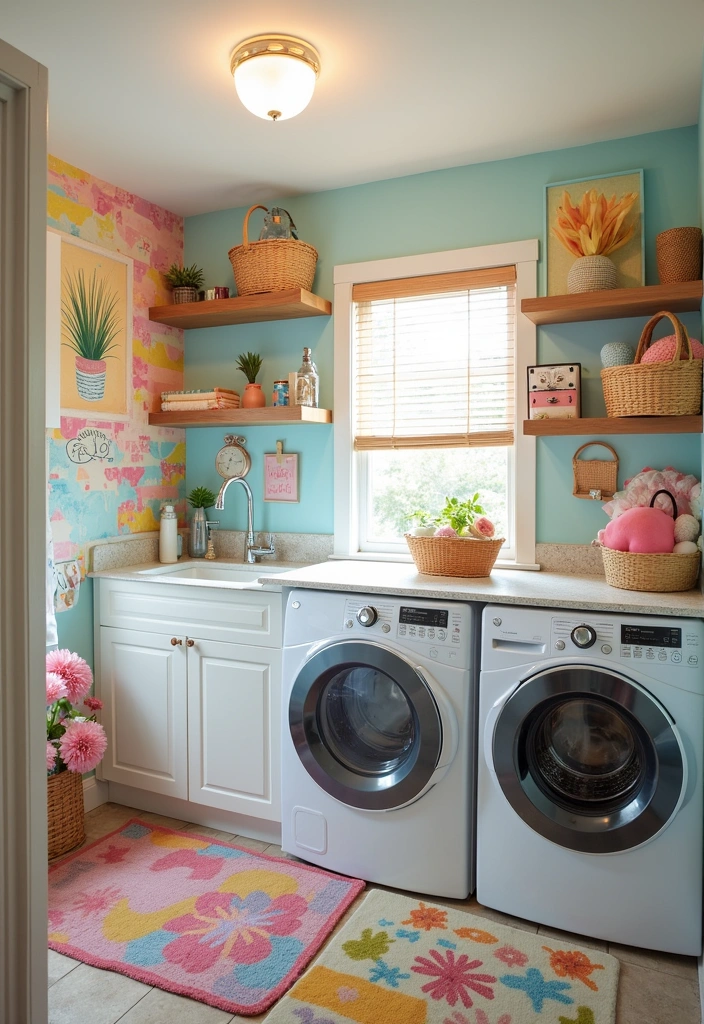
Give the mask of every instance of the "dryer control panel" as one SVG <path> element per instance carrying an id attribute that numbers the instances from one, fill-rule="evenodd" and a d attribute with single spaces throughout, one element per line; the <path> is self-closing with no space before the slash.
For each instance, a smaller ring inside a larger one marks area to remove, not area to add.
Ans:
<path id="1" fill-rule="evenodd" d="M 389 601 L 375 595 L 373 599 L 351 597 L 346 600 L 344 611 L 343 632 L 370 639 L 392 638 L 410 649 L 415 649 L 434 659 L 450 664 L 458 663 L 465 658 L 462 653 L 469 639 L 467 611 L 464 606 L 435 603 Z"/>
<path id="2" fill-rule="evenodd" d="M 642 621 L 623 621 L 603 620 L 597 617 L 581 619 L 556 618 L 552 619 L 551 638 L 551 651 L 575 654 L 579 651 L 591 647 L 590 653 L 621 661 L 660 663 L 675 667 L 685 665 L 694 669 L 704 664 L 704 654 L 700 642 L 700 629 L 693 624 L 691 628 L 685 626 L 654 623 L 646 619 Z"/>

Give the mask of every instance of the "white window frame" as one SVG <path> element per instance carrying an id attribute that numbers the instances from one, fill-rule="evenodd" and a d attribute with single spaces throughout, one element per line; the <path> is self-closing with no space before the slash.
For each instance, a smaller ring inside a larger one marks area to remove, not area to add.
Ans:
<path id="1" fill-rule="evenodd" d="M 527 367 L 536 363 L 536 326 L 520 312 L 521 299 L 537 297 L 538 239 L 521 241 L 334 266 L 334 359 L 335 373 L 334 396 L 334 557 L 397 561 L 411 561 L 410 556 L 398 552 L 360 551 L 359 525 L 360 493 L 359 453 L 354 451 L 352 429 L 352 393 L 353 285 L 370 282 L 512 265 L 516 266 L 515 394 L 513 466 L 514 489 L 509 499 L 513 512 L 514 559 L 499 559 L 496 565 L 509 568 L 538 569 L 535 559 L 536 438 L 523 434 L 522 423 L 528 416 L 526 387 Z"/>

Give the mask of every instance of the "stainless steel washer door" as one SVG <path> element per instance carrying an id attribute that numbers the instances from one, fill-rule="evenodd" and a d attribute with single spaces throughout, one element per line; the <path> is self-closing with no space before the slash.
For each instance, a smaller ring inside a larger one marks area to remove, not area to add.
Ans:
<path id="1" fill-rule="evenodd" d="M 684 759 L 670 717 L 647 692 L 623 676 L 583 666 L 548 669 L 524 681 L 507 700 L 496 720 L 492 742 L 494 768 L 500 785 L 511 806 L 531 828 L 549 840 L 568 849 L 591 853 L 613 853 L 639 846 L 654 836 L 667 824 L 678 807 L 686 780 Z"/>
<path id="2" fill-rule="evenodd" d="M 370 642 L 344 642 L 332 644 L 315 653 L 302 667 L 293 686 L 289 703 L 289 728 L 298 756 L 311 777 L 330 795 L 350 806 L 371 810 L 387 810 L 409 803 L 424 790 L 438 765 L 443 743 L 442 719 L 434 697 L 422 673 L 402 657 Z"/>

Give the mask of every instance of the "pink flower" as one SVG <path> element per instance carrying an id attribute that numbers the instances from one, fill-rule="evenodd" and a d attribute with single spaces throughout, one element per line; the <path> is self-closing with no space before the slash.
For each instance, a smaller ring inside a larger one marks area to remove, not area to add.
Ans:
<path id="1" fill-rule="evenodd" d="M 475 973 L 476 969 L 484 964 L 479 960 L 470 960 L 465 953 L 456 958 L 452 950 L 448 949 L 444 957 L 433 948 L 428 953 L 432 960 L 419 956 L 414 959 L 417 966 L 412 966 L 411 970 L 419 974 L 428 975 L 434 979 L 422 986 L 422 991 L 428 993 L 433 1000 L 446 999 L 450 1006 L 454 1006 L 459 999 L 467 1009 L 474 1004 L 469 992 L 470 990 L 490 1000 L 494 998 L 494 992 L 490 986 L 496 983 L 496 977 L 489 974 Z"/>
<path id="2" fill-rule="evenodd" d="M 69 770 L 82 774 L 93 770 L 101 760 L 107 746 L 107 739 L 103 728 L 100 724 L 90 721 L 74 721 L 70 722 L 59 742 L 61 757 Z"/>
<path id="3" fill-rule="evenodd" d="M 104 705 L 102 701 L 95 697 L 86 697 L 83 703 L 90 710 L 94 712 L 103 709 Z"/>
<path id="4" fill-rule="evenodd" d="M 46 762 L 47 772 L 52 772 L 55 768 L 58 751 L 52 742 L 47 741 L 46 750 Z"/>
<path id="5" fill-rule="evenodd" d="M 528 956 L 519 950 L 509 945 L 505 945 L 492 953 L 498 959 L 509 966 L 513 966 L 524 967 L 528 962 Z"/>
<path id="6" fill-rule="evenodd" d="M 470 533 L 475 537 L 479 539 L 492 539 L 495 533 L 495 528 L 493 523 L 485 516 L 479 516 L 470 526 Z"/>
<path id="7" fill-rule="evenodd" d="M 49 670 L 46 674 L 46 701 L 47 705 L 51 705 L 56 701 L 67 696 L 67 690 L 63 678 L 55 672 Z"/>
<path id="8" fill-rule="evenodd" d="M 46 670 L 57 674 L 63 681 L 71 703 L 79 703 L 90 691 L 92 684 L 92 673 L 86 661 L 78 655 L 65 649 L 49 652 L 46 656 Z"/>

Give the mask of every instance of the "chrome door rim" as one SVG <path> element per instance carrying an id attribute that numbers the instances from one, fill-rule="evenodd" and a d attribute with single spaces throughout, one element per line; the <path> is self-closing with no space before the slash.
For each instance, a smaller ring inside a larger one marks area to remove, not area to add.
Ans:
<path id="1" fill-rule="evenodd" d="M 545 670 L 523 681 L 506 702 L 497 718 L 492 741 L 493 763 L 501 789 L 512 807 L 533 830 L 562 847 L 585 853 L 613 853 L 639 846 L 651 839 L 667 825 L 680 803 L 686 773 L 682 752 L 671 720 L 655 699 L 627 678 L 608 671 L 581 666 L 566 666 Z M 534 775 L 525 749 L 530 731 L 545 710 L 574 697 L 594 698 L 617 710 L 631 725 L 639 739 L 646 770 L 642 783 L 627 802 L 604 813 L 588 812 L 575 801 L 569 808 Z"/>
<path id="2" fill-rule="evenodd" d="M 408 804 L 425 789 L 439 762 L 443 741 L 442 719 L 436 702 L 426 681 L 402 655 L 373 643 L 358 641 L 340 641 L 320 649 L 302 666 L 295 680 L 289 701 L 289 730 L 296 752 L 307 772 L 322 789 L 344 804 L 367 810 L 388 810 Z M 418 738 L 407 758 L 395 771 L 385 775 L 362 775 L 349 769 L 336 758 L 325 743 L 318 715 L 319 699 L 328 682 L 345 667 L 369 667 L 383 672 L 397 684 L 405 695 L 413 715 Z"/>

